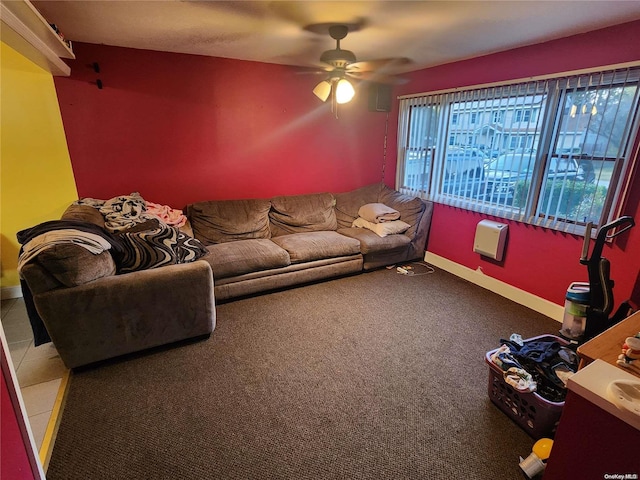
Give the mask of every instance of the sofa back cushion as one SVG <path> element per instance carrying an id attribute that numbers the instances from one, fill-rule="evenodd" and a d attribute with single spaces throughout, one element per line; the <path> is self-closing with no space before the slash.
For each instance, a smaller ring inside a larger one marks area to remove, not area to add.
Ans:
<path id="1" fill-rule="evenodd" d="M 350 228 L 353 222 L 358 216 L 359 209 L 364 205 L 378 202 L 383 188 L 387 188 L 381 183 L 369 185 L 352 191 L 343 193 L 335 194 L 336 201 L 336 205 L 335 209 L 338 227 L 341 228 Z"/>
<path id="2" fill-rule="evenodd" d="M 400 212 L 400 219 L 411 226 L 405 233 L 408 237 L 413 238 L 420 220 L 425 209 L 425 204 L 420 198 L 407 195 L 398 192 L 385 186 L 381 192 L 378 202 L 386 205 Z"/>
<path id="3" fill-rule="evenodd" d="M 52 246 L 41 251 L 37 256 L 36 262 L 61 284 L 67 287 L 72 287 L 84 284 L 102 277 L 110 276 L 116 274 L 116 265 L 109 250 L 95 255 L 82 246 L 69 243 Z M 32 286 L 28 278 L 27 283 Z"/>
<path id="4" fill-rule="evenodd" d="M 238 240 L 270 238 L 269 221 L 269 212 L 271 205 L 269 200 L 257 199 L 247 199 L 245 200 L 231 200 L 209 201 L 191 204 L 186 207 L 186 214 L 191 224 L 195 237 L 206 245 L 221 243 Z"/>
<path id="5" fill-rule="evenodd" d="M 277 236 L 295 233 L 318 231 L 336 231 L 337 225 L 335 210 L 335 197 L 329 193 L 314 194 L 289 196 L 279 196 L 271 199 L 272 208 L 269 214 L 271 225 L 272 236 Z"/>
<path id="6" fill-rule="evenodd" d="M 97 208 L 87 205 L 80 205 L 72 204 L 64 212 L 61 217 L 62 220 L 71 220 L 82 221 L 92 223 L 102 228 L 105 228 L 105 221 L 104 217 Z"/>

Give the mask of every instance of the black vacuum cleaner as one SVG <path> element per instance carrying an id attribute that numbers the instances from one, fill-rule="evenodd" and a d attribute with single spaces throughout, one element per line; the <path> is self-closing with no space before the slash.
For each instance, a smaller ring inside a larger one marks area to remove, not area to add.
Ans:
<path id="1" fill-rule="evenodd" d="M 565 316 L 560 334 L 572 342 L 581 343 L 596 336 L 625 318 L 632 312 L 632 308 L 628 301 L 623 302 L 612 316 L 609 316 L 613 310 L 614 302 L 613 292 L 614 282 L 610 277 L 610 262 L 602 256 L 604 244 L 635 226 L 634 218 L 627 216 L 623 216 L 599 228 L 597 232 L 594 246 L 589 258 L 589 250 L 593 226 L 591 223 L 587 224 L 580 263 L 587 266 L 589 283 L 573 283 L 567 293 L 567 301 L 565 305 Z"/>

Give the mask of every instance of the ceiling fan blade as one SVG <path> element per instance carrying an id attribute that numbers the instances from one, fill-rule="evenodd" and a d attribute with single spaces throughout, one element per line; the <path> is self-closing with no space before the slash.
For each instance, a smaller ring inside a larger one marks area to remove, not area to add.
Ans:
<path id="1" fill-rule="evenodd" d="M 366 72 L 375 70 L 388 71 L 411 63 L 411 60 L 405 57 L 400 57 L 396 58 L 391 58 L 357 62 L 347 65 L 347 71 L 362 72 Z"/>
<path id="2" fill-rule="evenodd" d="M 367 81 L 376 83 L 380 83 L 394 85 L 399 85 L 407 83 L 409 81 L 407 79 L 400 77 L 388 75 L 378 72 L 360 72 L 346 71 L 346 75 L 352 78 L 359 80 Z"/>
<path id="3" fill-rule="evenodd" d="M 301 75 L 328 75 L 333 69 L 329 67 L 295 67 L 296 74 Z"/>

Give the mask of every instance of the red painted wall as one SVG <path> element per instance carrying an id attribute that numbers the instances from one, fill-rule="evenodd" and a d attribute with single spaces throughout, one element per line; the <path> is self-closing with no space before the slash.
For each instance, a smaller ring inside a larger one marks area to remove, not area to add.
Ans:
<path id="1" fill-rule="evenodd" d="M 0 446 L 0 478 L 4 479 L 27 480 L 35 479 L 31 466 L 27 452 L 27 446 L 23 437 L 18 421 L 17 416 L 19 412 L 14 410 L 13 403 L 9 391 L 9 387 L 5 378 L 5 374 L 4 369 L 0 369 L 0 417 L 1 423 Z"/>
<path id="2" fill-rule="evenodd" d="M 368 112 L 366 91 L 359 91 L 354 102 L 339 108 L 339 119 L 334 118 L 328 107 L 312 94 L 312 88 L 323 78 L 315 75 L 299 75 L 294 68 L 263 63 L 74 43 L 76 60 L 71 62 L 71 77 L 54 77 L 79 196 L 102 198 L 138 191 L 148 200 L 181 208 L 187 203 L 200 200 L 242 198 L 326 191 L 344 191 L 381 180 L 386 113 Z M 103 89 L 97 89 L 96 79 L 102 80 Z M 91 66 L 98 62 L 100 72 L 96 73 Z"/>
<path id="3" fill-rule="evenodd" d="M 473 269 L 480 267 L 488 275 L 558 304 L 563 304 L 566 290 L 571 281 L 587 281 L 586 267 L 579 264 L 583 238 L 564 234 L 509 220 L 509 237 L 504 261 L 498 263 L 483 259 L 472 251 L 473 240 L 477 223 L 487 216 L 443 205 L 435 205 L 428 250 L 436 254 Z M 640 22 L 636 21 L 584 34 L 431 68 L 405 75 L 411 82 L 396 89 L 397 96 L 507 80 L 640 60 Z M 604 249 L 603 255 L 611 261 L 611 276 L 615 281 L 614 296 L 617 303 L 630 297 L 640 306 L 640 174 L 636 171 L 625 213 L 634 216 L 639 225 Z M 397 141 L 397 110 L 391 114 L 389 144 L 395 145 Z M 389 167 L 395 171 L 396 155 L 394 150 Z"/>
<path id="4" fill-rule="evenodd" d="M 367 112 L 366 94 L 360 91 L 358 100 L 342 108 L 337 121 L 311 91 L 318 77 L 299 75 L 290 67 L 222 59 L 74 43 L 77 55 L 70 78 L 54 77 L 79 195 L 103 198 L 138 190 L 146 199 L 180 208 L 189 202 L 209 199 L 240 198 L 327 191 L 344 191 L 381 180 L 386 114 Z M 511 221 L 506 256 L 501 264 L 484 260 L 472 252 L 473 235 L 481 215 L 436 204 L 428 250 L 473 269 L 481 266 L 486 274 L 561 305 L 568 285 L 573 281 L 586 280 L 586 269 L 578 263 L 583 239 Z M 640 59 L 640 21 L 589 33 L 419 71 L 405 76 L 412 81 L 396 89 L 398 95 L 506 80 Z M 617 302 L 632 296 L 640 305 L 640 225 L 604 251 L 604 255 L 611 260 Z M 397 102 L 393 102 L 394 109 L 389 116 L 385 177 L 386 184 L 394 185 L 396 160 Z M 640 178 L 636 175 L 626 211 L 640 221 Z M 94 61 L 100 63 L 99 75 L 90 67 Z M 105 86 L 100 91 L 95 84 L 97 77 Z"/>

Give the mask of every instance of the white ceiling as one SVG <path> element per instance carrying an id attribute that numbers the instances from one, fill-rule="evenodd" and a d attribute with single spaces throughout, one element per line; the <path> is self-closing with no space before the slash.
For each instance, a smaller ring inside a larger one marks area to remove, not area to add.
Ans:
<path id="1" fill-rule="evenodd" d="M 341 48 L 354 51 L 359 61 L 393 57 L 407 57 L 413 62 L 399 71 L 414 70 L 584 32 L 640 18 L 640 1 L 629 0 L 619 1 L 544 0 L 477 1 L 219 1 L 166 0 L 162 1 L 101 0 L 82 0 L 46 1 L 32 2 L 49 22 L 56 23 L 65 36 L 72 41 L 182 53 L 187 53 L 299 66 L 316 66 L 321 52 L 336 47 L 328 33 L 320 34 L 304 28 L 314 24 L 345 23 L 356 26 L 342 42 Z"/>

